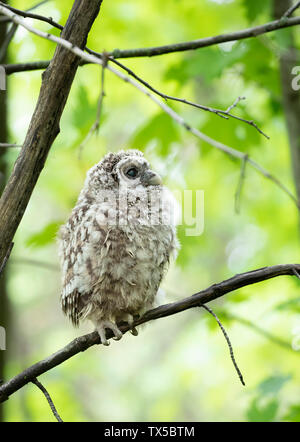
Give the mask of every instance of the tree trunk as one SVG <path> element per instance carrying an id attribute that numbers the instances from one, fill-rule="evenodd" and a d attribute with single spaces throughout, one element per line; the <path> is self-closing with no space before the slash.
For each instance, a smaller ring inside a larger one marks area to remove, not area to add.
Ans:
<path id="1" fill-rule="evenodd" d="M 299 91 L 294 90 L 292 86 L 292 81 L 294 77 L 292 71 L 294 67 L 300 64 L 299 59 L 299 52 L 296 48 L 295 41 L 294 29 L 291 28 L 285 32 L 289 32 L 290 38 L 290 42 L 288 47 L 281 55 L 279 60 L 280 68 L 281 86 L 282 90 L 283 106 L 288 134 L 291 156 L 293 174 L 298 201 L 300 202 L 300 126 L 299 122 L 300 114 L 300 95 Z M 273 0 L 273 10 L 274 18 L 278 19 L 286 12 L 293 3 L 289 0 Z"/>
<path id="2" fill-rule="evenodd" d="M 6 276 L 4 271 L 0 276 L 0 326 L 1 326 L 8 330 L 8 301 L 6 287 Z M 7 91 L 0 90 L 0 142 L 4 143 L 8 141 L 7 138 Z M 5 150 L 6 149 L 0 148 L 0 195 L 2 194 L 7 176 L 7 170 L 4 156 Z M 5 376 L 4 369 L 5 371 L 5 360 L 6 352 L 0 349 L 0 380 L 4 380 Z M 0 51 L 2 46 L 5 39 L 6 31 L 6 26 L 1 24 L 0 29 Z M 3 404 L 0 404 L 0 422 L 4 422 L 3 408 Z M 2 63 L 6 63 L 6 56 Z M 4 3 L 9 3 L 5 0 L 4 0 Z"/>
<path id="3" fill-rule="evenodd" d="M 11 175 L 0 199 L 0 211 L 1 215 L 0 232 L 0 264 L 4 260 L 13 238 L 25 211 L 36 183 L 45 164 L 51 146 L 59 132 L 60 121 L 80 60 L 78 56 L 58 44 L 51 62 L 42 77 L 42 83 L 38 100 L 24 143 Z M 75 0 L 71 11 L 62 33 L 61 37 L 69 41 L 74 45 L 83 49 L 86 45 L 87 37 L 91 27 L 99 12 L 102 0 Z"/>

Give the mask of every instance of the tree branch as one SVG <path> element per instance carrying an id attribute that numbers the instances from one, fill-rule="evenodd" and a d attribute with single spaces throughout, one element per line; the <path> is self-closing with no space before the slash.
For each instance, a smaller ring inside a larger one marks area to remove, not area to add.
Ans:
<path id="1" fill-rule="evenodd" d="M 109 55 L 116 58 L 151 57 L 171 53 L 193 50 L 231 41 L 236 41 L 253 37 L 285 28 L 298 25 L 300 24 L 300 17 L 287 18 L 283 16 L 283 18 L 258 26 L 244 29 L 239 31 L 226 34 L 221 34 L 216 36 L 199 39 L 191 41 L 161 46 L 144 48 L 130 49 L 124 50 L 116 49 L 109 53 Z"/>
<path id="2" fill-rule="evenodd" d="M 0 226 L 0 262 L 2 262 L 22 218 L 36 183 L 43 168 L 49 151 L 53 142 L 60 130 L 59 125 L 61 116 L 73 82 L 80 60 L 74 53 L 59 45 L 47 70 L 44 72 L 39 97 L 24 143 L 7 184 L 1 197 L 0 204 L 1 221 Z M 98 14 L 102 0 L 75 0 L 66 24 L 62 33 L 62 38 L 70 45 L 84 49 L 89 31 Z M 4 7 L 0 5 L 0 11 L 11 14 L 11 19 L 18 24 L 21 19 Z"/>
<path id="3" fill-rule="evenodd" d="M 205 142 L 217 149 L 239 160 L 245 160 L 260 173 L 265 177 L 273 182 L 291 198 L 299 210 L 300 207 L 297 198 L 293 195 L 285 185 L 281 183 L 279 179 L 275 177 L 248 156 L 248 155 L 215 140 L 191 126 L 177 113 L 165 103 L 161 101 L 154 95 L 150 94 L 148 90 L 132 79 L 110 65 L 107 65 L 106 69 L 110 71 L 125 82 L 130 84 L 148 97 L 180 125 L 195 136 Z M 11 17 L 13 21 L 22 26 L 29 31 L 43 38 L 54 42 L 81 58 L 83 60 L 96 64 L 103 65 L 103 60 L 91 53 L 88 54 L 78 47 L 67 40 L 39 30 L 25 23 L 24 20 L 2 6 L 0 4 L 0 12 Z M 0 201 L 0 211 L 1 209 L 1 199 Z M 1 244 L 0 246 L 0 253 L 1 251 Z"/>
<path id="4" fill-rule="evenodd" d="M 43 386 L 41 382 L 39 382 L 36 378 L 32 380 L 33 385 L 34 384 L 41 390 L 45 397 L 50 407 L 53 414 L 57 420 L 59 422 L 63 422 L 60 416 L 57 411 L 52 399 L 46 388 Z"/>
<path id="5" fill-rule="evenodd" d="M 282 17 L 290 17 L 293 13 L 294 11 L 300 7 L 300 1 L 297 2 L 293 5 L 284 13 Z"/>
<path id="6" fill-rule="evenodd" d="M 130 326 L 127 324 L 119 324 L 119 328 L 124 333 L 131 329 L 147 322 L 179 313 L 194 307 L 198 307 L 221 297 L 228 293 L 236 290 L 242 287 L 253 284 L 283 275 L 289 275 L 299 277 L 300 269 L 300 264 L 285 264 L 266 267 L 237 275 L 220 283 L 211 286 L 189 297 L 173 303 L 163 305 L 147 312 Z M 96 331 L 79 337 L 75 339 L 63 348 L 59 350 L 55 353 L 31 366 L 0 386 L 0 402 L 6 401 L 11 395 L 42 374 L 59 365 L 70 358 L 94 345 L 101 343 L 99 335 Z M 112 332 L 108 329 L 107 334 L 107 340 L 113 336 Z"/>

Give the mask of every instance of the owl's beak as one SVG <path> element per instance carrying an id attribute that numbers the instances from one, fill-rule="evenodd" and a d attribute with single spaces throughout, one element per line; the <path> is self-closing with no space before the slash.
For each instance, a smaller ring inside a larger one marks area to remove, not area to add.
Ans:
<path id="1" fill-rule="evenodd" d="M 162 183 L 161 177 L 156 173 L 150 170 L 147 170 L 142 176 L 142 183 L 147 186 L 150 185 L 161 185 Z"/>

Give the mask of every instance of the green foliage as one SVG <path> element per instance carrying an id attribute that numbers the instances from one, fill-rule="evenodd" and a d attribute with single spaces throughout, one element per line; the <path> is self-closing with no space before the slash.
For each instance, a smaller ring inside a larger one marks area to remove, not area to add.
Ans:
<path id="1" fill-rule="evenodd" d="M 29 236 L 26 241 L 26 246 L 37 248 L 45 246 L 55 241 L 58 229 L 62 223 L 60 222 L 52 222 L 46 226 L 40 231 L 36 233 Z"/>
<path id="2" fill-rule="evenodd" d="M 241 0 L 242 4 L 245 9 L 246 16 L 249 22 L 252 22 L 256 20 L 262 14 L 267 12 L 269 15 L 272 3 L 271 0 L 263 0 L 265 1 L 257 0 Z"/>
<path id="3" fill-rule="evenodd" d="M 164 157 L 170 153 L 171 145 L 175 142 L 180 141 L 179 129 L 175 122 L 165 113 L 161 113 L 154 115 L 151 119 L 150 118 L 144 126 L 136 131 L 134 136 L 130 143 L 132 148 L 141 149 L 145 148 L 149 143 L 154 142 L 157 144 L 155 146 L 157 154 Z"/>
<path id="4" fill-rule="evenodd" d="M 291 379 L 290 375 L 281 375 L 276 376 L 273 376 L 269 378 L 266 379 L 259 384 L 258 389 L 259 393 L 263 396 L 273 394 L 275 395 L 279 393 L 279 392 L 286 382 L 287 382 Z"/>
<path id="5" fill-rule="evenodd" d="M 251 403 L 250 407 L 247 413 L 247 417 L 250 422 L 270 422 L 274 421 L 277 413 L 279 404 L 277 400 L 272 400 L 263 405 L 259 405 L 258 400 L 254 399 Z"/>
<path id="6" fill-rule="evenodd" d="M 55 237 L 60 224 L 66 220 L 78 196 L 88 169 L 107 152 L 127 148 L 140 148 L 169 186 L 180 191 L 187 189 L 204 191 L 205 232 L 199 236 L 187 236 L 185 222 L 177 228 L 181 249 L 163 284 L 168 302 L 188 296 L 237 273 L 268 265 L 299 261 L 299 215 L 295 206 L 281 190 L 247 164 L 239 216 L 234 211 L 234 198 L 239 180 L 241 163 L 196 138 L 182 128 L 145 96 L 107 71 L 105 77 L 105 96 L 99 134 L 90 138 L 79 156 L 78 147 L 95 121 L 100 90 L 100 70 L 98 66 L 79 67 L 61 122 L 61 131 L 54 144 L 17 234 L 10 263 L 7 288 L 14 316 L 8 334 L 16 340 L 10 346 L 6 376 L 11 377 L 25 367 L 62 347 L 72 339 L 91 330 L 89 325 L 74 331 L 61 313 L 59 303 L 60 277 Z M 198 309 L 153 322 L 141 330 L 137 339 L 127 333 L 119 344 L 114 342 L 108 349 L 95 347 L 49 372 L 44 380 L 63 419 L 85 421 L 194 421 L 274 421 L 278 420 L 299 421 L 299 355 L 275 344 L 234 318 L 242 318 L 290 343 L 299 322 L 299 280 L 295 277 L 280 277 L 238 290 L 215 301 L 211 306 L 225 326 L 247 384 L 244 389 L 238 384 L 218 323 L 206 312 Z M 278 54 L 289 44 L 291 31 L 299 45 L 300 27 L 294 29 L 193 51 L 156 57 L 124 60 L 124 64 L 164 93 L 225 110 L 240 96 L 247 97 L 232 110 L 233 114 L 256 122 L 272 139 L 267 140 L 252 127 L 240 121 L 228 120 L 181 103 L 166 102 L 190 124 L 219 141 L 246 153 L 278 178 L 293 192 L 289 147 L 283 111 L 279 73 Z M 271 19 L 271 1 L 252 0 L 187 2 L 170 0 L 145 2 L 116 0 L 103 2 L 100 15 L 89 36 L 88 46 L 98 51 L 159 45 L 202 38 L 245 28 Z M 41 81 L 41 72 L 27 72 L 9 76 L 10 141 L 22 143 L 34 109 Z M 6 406 L 6 421 L 53 420 L 48 405 L 35 386 L 11 397 Z M 19 30 L 10 45 L 11 63 L 51 59 L 55 45 Z M 73 0 L 52 0 L 35 11 L 65 23 Z M 4 155 L 10 170 L 16 160 L 17 150 L 11 149 Z M 22 263 L 26 257 L 33 261 L 52 262 L 53 268 L 32 266 L 32 262 Z M 13 6 L 22 9 L 32 7 L 32 0 L 16 0 Z M 55 32 L 46 24 L 33 21 L 32 25 L 50 32 Z"/>
<path id="7" fill-rule="evenodd" d="M 292 405 L 287 413 L 284 415 L 283 420 L 285 421 L 296 422 L 300 422 L 300 405 Z"/>

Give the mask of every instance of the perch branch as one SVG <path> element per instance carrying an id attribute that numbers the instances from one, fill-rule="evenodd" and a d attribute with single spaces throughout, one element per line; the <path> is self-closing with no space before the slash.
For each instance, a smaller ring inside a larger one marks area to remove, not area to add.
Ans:
<path id="1" fill-rule="evenodd" d="M 237 275 L 220 283 L 211 285 L 211 286 L 189 297 L 173 303 L 163 305 L 147 312 L 139 319 L 135 321 L 131 326 L 122 324 L 119 325 L 120 330 L 125 333 L 132 328 L 147 322 L 179 313 L 191 308 L 203 306 L 205 304 L 221 297 L 228 293 L 243 287 L 283 275 L 290 275 L 295 277 L 300 271 L 300 264 L 285 264 L 266 267 Z M 99 335 L 96 331 L 77 338 L 55 353 L 29 367 L 11 379 L 0 386 L 0 402 L 6 401 L 11 395 L 42 374 L 47 372 L 70 358 L 94 345 L 101 343 Z M 112 338 L 112 332 L 107 330 L 107 339 Z"/>

